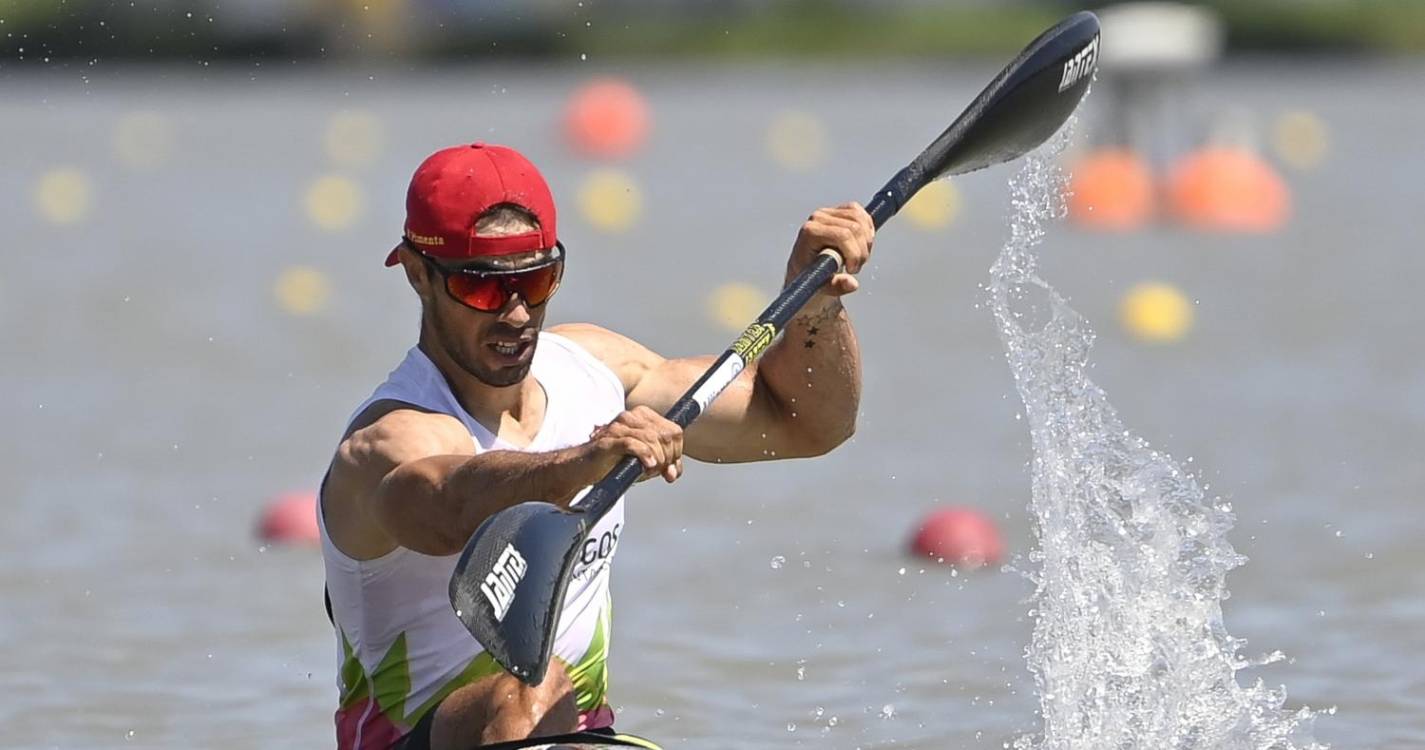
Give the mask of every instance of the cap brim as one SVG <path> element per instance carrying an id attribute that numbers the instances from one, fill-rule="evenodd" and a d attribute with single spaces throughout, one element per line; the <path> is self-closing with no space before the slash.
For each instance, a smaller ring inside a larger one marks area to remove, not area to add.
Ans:
<path id="1" fill-rule="evenodd" d="M 384 265 L 388 267 L 394 266 L 399 264 L 399 250 L 401 246 L 398 244 L 390 253 L 386 259 Z"/>

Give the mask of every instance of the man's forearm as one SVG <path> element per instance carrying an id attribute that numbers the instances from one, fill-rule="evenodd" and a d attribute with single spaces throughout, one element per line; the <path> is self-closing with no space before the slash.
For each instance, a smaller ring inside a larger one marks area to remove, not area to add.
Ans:
<path id="1" fill-rule="evenodd" d="M 378 501 L 382 524 L 400 545 L 428 554 L 443 555 L 458 552 L 482 521 L 499 511 L 530 499 L 565 504 L 580 490 L 595 480 L 591 466 L 578 447 L 543 453 L 492 451 L 473 456 L 433 456 L 400 468 L 383 482 L 380 492 L 385 496 Z"/>
<path id="2" fill-rule="evenodd" d="M 859 345 L 848 315 L 838 299 L 830 297 L 814 297 L 810 303 L 789 322 L 781 338 L 764 356 L 758 366 L 758 376 L 782 409 L 791 426 L 812 453 L 823 453 L 837 446 L 854 432 L 861 387 Z"/>

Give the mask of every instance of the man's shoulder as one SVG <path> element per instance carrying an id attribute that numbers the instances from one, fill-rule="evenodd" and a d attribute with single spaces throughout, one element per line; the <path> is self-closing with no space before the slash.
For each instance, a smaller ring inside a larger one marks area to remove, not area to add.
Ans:
<path id="1" fill-rule="evenodd" d="M 632 341 L 622 335 L 596 324 L 584 322 L 575 322 L 571 323 L 562 323 L 548 328 L 547 332 L 572 342 L 592 353 L 596 349 L 601 349 L 619 344 L 623 341 Z"/>
<path id="2" fill-rule="evenodd" d="M 548 331 L 568 340 L 608 367 L 622 384 L 627 393 L 641 380 L 643 375 L 663 361 L 662 357 L 633 339 L 598 325 L 590 323 L 569 323 L 551 327 Z"/>
<path id="3" fill-rule="evenodd" d="M 408 403 L 392 400 L 380 400 L 369 405 L 351 423 L 334 460 L 333 469 L 365 467 L 389 469 L 408 461 L 435 455 L 469 452 L 472 447 L 472 438 L 462 423 L 453 416 L 428 410 Z"/>

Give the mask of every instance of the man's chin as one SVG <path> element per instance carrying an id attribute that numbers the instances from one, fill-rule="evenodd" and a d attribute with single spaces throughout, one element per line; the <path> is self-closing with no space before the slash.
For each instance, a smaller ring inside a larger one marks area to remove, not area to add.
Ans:
<path id="1" fill-rule="evenodd" d="M 495 387 L 507 387 L 517 385 L 525 379 L 530 369 L 530 364 L 488 369 L 470 373 L 487 385 Z"/>

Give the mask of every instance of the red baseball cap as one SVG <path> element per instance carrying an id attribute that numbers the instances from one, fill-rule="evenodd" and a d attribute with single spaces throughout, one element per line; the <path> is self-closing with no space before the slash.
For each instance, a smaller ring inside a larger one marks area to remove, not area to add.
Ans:
<path id="1" fill-rule="evenodd" d="M 439 150 L 425 159 L 415 172 L 408 188 L 404 234 L 406 242 L 419 251 L 434 257 L 455 260 L 520 253 L 553 248 L 556 243 L 556 214 L 553 198 L 546 182 L 534 165 L 518 152 L 505 146 L 478 142 Z M 514 204 L 528 211 L 538 222 L 538 230 L 520 234 L 495 237 L 476 236 L 476 219 L 493 206 L 505 203 Z M 398 253 L 393 249 L 386 261 L 387 267 L 398 264 Z"/>

